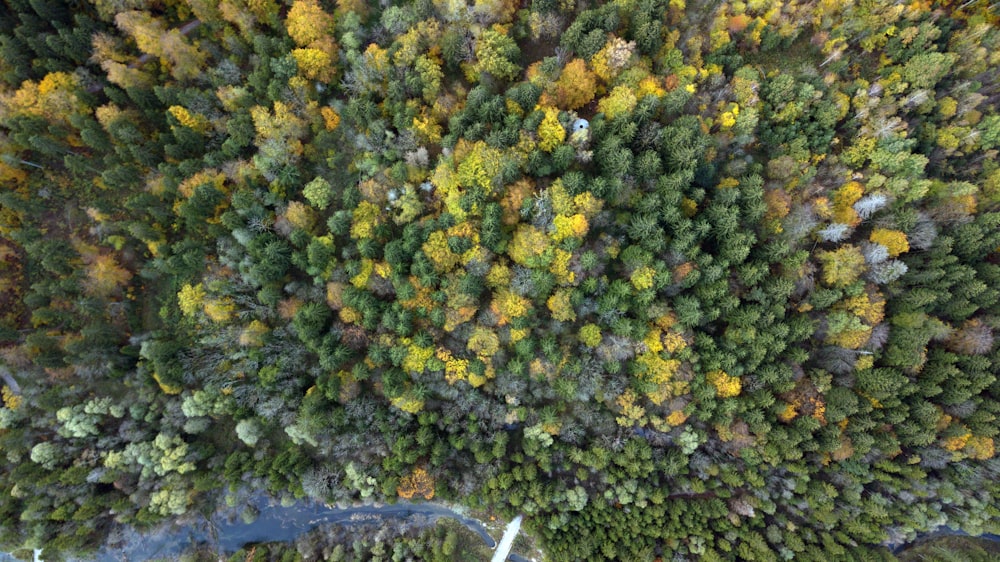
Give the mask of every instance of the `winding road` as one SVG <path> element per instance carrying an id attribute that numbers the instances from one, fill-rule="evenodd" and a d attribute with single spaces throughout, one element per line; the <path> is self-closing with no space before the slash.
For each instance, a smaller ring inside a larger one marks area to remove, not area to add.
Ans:
<path id="1" fill-rule="evenodd" d="M 208 520 L 194 521 L 180 528 L 167 527 L 148 533 L 126 532 L 120 541 L 107 545 L 98 552 L 96 560 L 100 562 L 114 562 L 176 557 L 193 544 L 208 543 L 221 552 L 234 552 L 247 543 L 278 541 L 290 541 L 321 524 L 343 524 L 347 525 L 393 518 L 407 518 L 413 516 L 423 516 L 432 519 L 451 517 L 480 536 L 489 548 L 497 548 L 497 544 L 481 521 L 461 514 L 446 506 L 432 503 L 412 503 L 402 502 L 395 504 L 338 508 L 319 504 L 302 502 L 289 507 L 283 507 L 267 496 L 261 495 L 251 501 L 259 515 L 252 523 L 232 522 L 217 514 Z M 509 526 L 497 554 L 503 551 L 503 557 L 493 560 L 505 560 L 522 521 L 519 515 Z"/>

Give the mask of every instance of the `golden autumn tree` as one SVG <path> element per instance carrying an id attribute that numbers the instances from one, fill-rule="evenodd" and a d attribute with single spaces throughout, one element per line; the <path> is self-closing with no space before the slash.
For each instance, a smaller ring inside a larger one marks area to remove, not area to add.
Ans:
<path id="1" fill-rule="evenodd" d="M 648 352 L 641 355 L 636 359 L 636 363 L 645 370 L 642 379 L 659 385 L 663 385 L 671 382 L 681 365 L 680 361 L 676 359 L 665 359 L 655 352 Z"/>
<path id="2" fill-rule="evenodd" d="M 295 0 L 288 12 L 285 22 L 287 33 L 299 47 L 306 47 L 331 35 L 333 31 L 334 20 L 332 16 L 324 11 L 317 0 Z"/>
<path id="3" fill-rule="evenodd" d="M 120 287 L 125 286 L 132 277 L 132 273 L 120 265 L 111 254 L 99 254 L 88 258 L 84 258 L 87 263 L 86 271 L 87 277 L 84 286 L 87 292 L 95 296 L 104 297 L 108 296 Z"/>
<path id="4" fill-rule="evenodd" d="M 474 316 L 478 309 L 478 303 L 473 297 L 458 290 L 458 281 L 451 283 L 445 292 L 447 299 L 445 307 L 445 319 L 444 330 L 449 332 L 454 330 L 462 324 L 471 320 Z M 449 276 L 449 280 L 454 280 L 458 277 L 453 274 Z"/>
<path id="5" fill-rule="evenodd" d="M 108 297 L 120 287 L 125 285 L 132 277 L 132 272 L 120 265 L 113 255 L 107 252 L 102 252 L 98 247 L 77 239 L 72 244 L 75 250 L 79 253 L 86 275 L 83 285 L 87 294 L 98 297 Z"/>
<path id="6" fill-rule="evenodd" d="M 630 276 L 630 281 L 637 290 L 651 289 L 654 285 L 654 279 L 656 272 L 653 268 L 647 266 L 636 269 Z"/>
<path id="7" fill-rule="evenodd" d="M 23 397 L 19 394 L 15 394 L 7 385 L 3 385 L 0 391 L 0 396 L 2 396 L 2 402 L 9 410 L 16 410 L 23 404 Z"/>
<path id="8" fill-rule="evenodd" d="M 461 147 L 456 147 L 456 179 L 462 187 L 478 187 L 488 192 L 492 191 L 495 178 L 500 172 L 504 158 L 504 154 L 481 140 L 471 144 L 463 142 Z"/>
<path id="9" fill-rule="evenodd" d="M 984 436 L 973 436 L 966 442 L 965 450 L 970 458 L 978 460 L 986 460 L 992 458 L 995 454 L 995 446 L 993 438 Z"/>
<path id="10" fill-rule="evenodd" d="M 870 235 L 869 240 L 874 243 L 880 244 L 888 250 L 889 256 L 895 257 L 909 250 L 909 244 L 905 233 L 900 231 L 882 228 L 875 228 Z"/>
<path id="11" fill-rule="evenodd" d="M 472 10 L 479 20 L 488 23 L 492 23 L 507 24 L 511 22 L 521 3 L 516 0 L 475 0 Z"/>
<path id="12" fill-rule="evenodd" d="M 367 201 L 361 201 L 354 210 L 350 232 L 351 238 L 360 239 L 370 238 L 374 236 L 374 230 L 381 222 L 380 216 L 381 212 L 379 208 L 373 204 Z"/>
<path id="13" fill-rule="evenodd" d="M 597 76 L 587 68 L 585 61 L 578 58 L 567 63 L 555 85 L 555 94 L 558 106 L 567 109 L 577 109 L 587 104 L 594 98 L 597 86 Z"/>
<path id="14" fill-rule="evenodd" d="M 115 22 L 118 27 L 132 37 L 140 51 L 147 55 L 156 57 L 169 64 L 170 71 L 175 79 L 184 80 L 195 78 L 201 74 L 207 54 L 201 51 L 187 39 L 180 29 L 166 29 L 163 22 L 147 12 L 135 10 L 119 12 L 115 17 Z"/>
<path id="15" fill-rule="evenodd" d="M 866 292 L 854 297 L 845 298 L 841 303 L 842 306 L 856 316 L 860 318 L 868 324 L 873 326 L 881 322 L 884 317 L 885 301 L 877 291 L 870 294 Z"/>
<path id="16" fill-rule="evenodd" d="M 203 310 L 207 317 L 214 322 L 219 323 L 228 322 L 232 317 L 235 310 L 235 305 L 229 297 L 215 298 L 206 300 L 203 306 Z"/>
<path id="17" fill-rule="evenodd" d="M 564 288 L 555 292 L 547 301 L 547 305 L 552 314 L 553 319 L 563 322 L 571 322 L 576 319 L 576 315 L 570 300 L 572 292 L 568 289 Z"/>
<path id="18" fill-rule="evenodd" d="M 337 46 L 334 40 L 334 18 L 322 8 L 317 0 L 294 0 L 285 20 L 286 30 L 298 48 L 292 50 L 292 55 L 297 64 L 300 74 L 309 79 L 313 79 L 323 82 L 333 81 L 336 71 L 335 62 L 338 55 Z"/>
<path id="19" fill-rule="evenodd" d="M 740 378 L 732 376 L 721 370 L 715 370 L 706 374 L 706 379 L 716 390 L 719 397 L 723 398 L 734 397 L 740 394 L 742 387 Z"/>
<path id="20" fill-rule="evenodd" d="M 366 17 L 369 11 L 369 6 L 364 0 L 338 0 L 336 1 L 338 15 L 340 14 L 353 13 L 357 14 L 362 18 Z"/>
<path id="21" fill-rule="evenodd" d="M 85 103 L 78 97 L 79 81 L 74 75 L 63 72 L 54 72 L 48 74 L 39 82 L 29 80 L 22 83 L 19 89 L 9 94 L 0 92 L 0 123 L 4 123 L 9 119 L 17 115 L 28 115 L 42 117 L 52 122 L 67 123 L 72 116 L 89 112 Z"/>
<path id="22" fill-rule="evenodd" d="M 326 130 L 331 131 L 335 130 L 339 127 L 341 119 L 340 115 L 331 107 L 323 107 L 319 110 L 323 119 Z"/>
<path id="23" fill-rule="evenodd" d="M 451 250 L 448 244 L 448 234 L 444 231 L 439 230 L 431 233 L 422 247 L 423 252 L 431 261 L 439 272 L 445 273 L 450 271 L 456 267 L 461 261 L 461 256 Z"/>
<path id="24" fill-rule="evenodd" d="M 252 320 L 250 324 L 243 328 L 240 333 L 238 341 L 241 346 L 248 347 L 259 347 L 263 345 L 265 336 L 270 331 L 266 324 L 259 320 Z"/>
<path id="25" fill-rule="evenodd" d="M 782 231 L 781 220 L 790 213 L 792 199 L 784 189 L 773 189 L 765 192 L 764 199 L 767 206 L 767 211 L 763 219 L 765 224 L 773 231 L 780 233 Z"/>
<path id="26" fill-rule="evenodd" d="M 847 321 L 854 323 L 845 324 L 835 331 L 831 330 L 827 335 L 826 341 L 831 344 L 850 349 L 857 349 L 862 347 L 869 341 L 871 334 L 871 328 L 862 324 L 854 318 Z"/>
<path id="27" fill-rule="evenodd" d="M 273 106 L 273 111 L 263 106 L 256 106 L 251 108 L 250 112 L 258 138 L 258 142 L 270 139 L 279 139 L 283 142 L 301 139 L 308 131 L 308 122 L 297 114 L 291 105 L 280 101 L 274 101 Z M 300 153 L 301 148 L 292 148 Z"/>
<path id="28" fill-rule="evenodd" d="M 531 309 L 531 302 L 527 299 L 505 288 L 495 293 L 490 308 L 499 318 L 498 324 L 503 325 L 515 318 L 523 317 L 529 313 Z"/>
<path id="29" fill-rule="evenodd" d="M 293 226 L 308 232 L 312 230 L 316 222 L 316 217 L 311 208 L 304 203 L 297 201 L 293 201 L 289 203 L 284 215 L 285 220 Z"/>
<path id="30" fill-rule="evenodd" d="M 635 402 L 639 397 L 630 387 L 615 400 L 621 414 L 620 416 L 616 417 L 616 421 L 620 426 L 627 427 L 632 427 L 637 423 L 641 426 L 645 425 L 645 421 L 646 409 Z"/>
<path id="31" fill-rule="evenodd" d="M 586 216 L 581 213 L 578 213 L 571 216 L 558 215 L 554 218 L 553 223 L 555 230 L 552 234 L 552 238 L 557 243 L 569 237 L 582 237 L 587 233 L 589 226 Z"/>
<path id="32" fill-rule="evenodd" d="M 509 226 L 519 224 L 521 216 L 521 210 L 525 200 L 529 198 L 533 193 L 534 183 L 528 178 L 522 178 L 513 184 L 506 187 L 500 203 L 502 211 L 502 223 Z"/>
<path id="33" fill-rule="evenodd" d="M 407 391 L 391 400 L 391 404 L 402 411 L 412 414 L 416 414 L 423 410 L 425 404 L 423 400 L 419 398 L 409 391 Z"/>
<path id="34" fill-rule="evenodd" d="M 549 244 L 549 239 L 544 232 L 534 226 L 522 224 L 515 233 L 512 240 L 507 249 L 507 253 L 515 263 L 529 267 L 536 267 L 548 265 L 552 260 L 552 253 Z"/>
<path id="35" fill-rule="evenodd" d="M 128 34 L 135 42 L 140 51 L 147 54 L 159 57 L 164 55 L 163 49 L 160 43 L 160 38 L 166 31 L 163 22 L 155 18 L 148 13 L 136 10 L 122 11 L 114 16 L 117 27 Z"/>
<path id="36" fill-rule="evenodd" d="M 833 204 L 833 220 L 838 223 L 847 225 L 852 227 L 856 226 L 861 222 L 861 218 L 856 211 L 853 206 L 862 196 L 864 192 L 863 186 L 854 180 L 843 185 L 834 193 Z"/>
<path id="37" fill-rule="evenodd" d="M 295 60 L 301 73 L 307 78 L 319 80 L 321 82 L 330 82 L 334 76 L 333 58 L 330 54 L 320 49 L 312 48 L 300 48 L 292 50 L 292 55 Z"/>
<path id="38" fill-rule="evenodd" d="M 632 111 L 639 102 L 633 90 L 624 84 L 613 89 L 610 94 L 602 98 L 598 103 L 598 109 L 606 114 L 609 119 L 613 119 L 618 116 Z"/>
<path id="39" fill-rule="evenodd" d="M 177 105 L 173 105 L 168 108 L 167 112 L 178 121 L 181 126 L 186 127 L 200 133 L 206 132 L 210 125 L 207 119 L 203 116 L 196 113 L 192 113 L 186 108 Z"/>
<path id="40" fill-rule="evenodd" d="M 179 80 L 188 80 L 198 77 L 203 71 L 207 55 L 188 40 L 179 29 L 172 29 L 160 36 L 160 43 L 163 56 L 170 64 L 170 71 L 172 76 Z"/>
<path id="41" fill-rule="evenodd" d="M 476 64 L 468 67 L 467 75 L 473 80 L 478 80 L 478 75 L 483 72 L 487 72 L 495 77 L 505 79 L 512 79 L 521 71 L 521 67 L 515 62 L 520 56 L 520 50 L 515 40 L 508 35 L 507 26 L 495 25 L 482 32 L 476 40 L 474 48 Z"/>

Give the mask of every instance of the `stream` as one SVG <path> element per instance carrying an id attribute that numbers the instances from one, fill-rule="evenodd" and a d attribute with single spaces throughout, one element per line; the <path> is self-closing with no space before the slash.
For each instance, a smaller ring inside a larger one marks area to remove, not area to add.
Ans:
<path id="1" fill-rule="evenodd" d="M 480 536 L 489 548 L 495 548 L 497 544 L 480 521 L 460 514 L 444 505 L 429 503 L 406 503 L 338 508 L 312 502 L 299 502 L 289 507 L 283 507 L 275 499 L 262 495 L 250 501 L 260 514 L 252 523 L 246 524 L 239 520 L 229 521 L 221 514 L 214 515 L 208 522 L 204 519 L 179 527 L 169 526 L 147 533 L 128 531 L 111 541 L 115 546 L 105 546 L 95 555 L 98 562 L 138 561 L 159 558 L 176 558 L 186 549 L 199 544 L 208 544 L 220 552 L 234 552 L 247 543 L 262 542 L 288 542 L 321 524 L 350 524 L 378 522 L 384 519 L 407 518 L 413 516 L 423 516 L 432 520 L 442 517 L 453 518 Z M 525 560 L 512 554 L 511 560 Z"/>

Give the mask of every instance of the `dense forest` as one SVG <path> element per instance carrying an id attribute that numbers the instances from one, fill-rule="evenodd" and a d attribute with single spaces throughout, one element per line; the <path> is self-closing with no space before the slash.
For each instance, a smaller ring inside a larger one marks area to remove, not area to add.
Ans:
<path id="1" fill-rule="evenodd" d="M 888 546 L 944 524 L 976 534 L 1000 528 L 1000 461 L 994 453 L 1000 425 L 1000 163 L 1000 7 L 985 0 L 751 0 L 717 3 L 704 0 L 381 0 L 4 0 L 0 35 L 0 548 L 43 548 L 45 561 L 92 552 L 119 525 L 145 527 L 203 511 L 245 489 L 327 501 L 444 500 L 507 516 L 520 514 L 551 560 L 893 560 Z"/>

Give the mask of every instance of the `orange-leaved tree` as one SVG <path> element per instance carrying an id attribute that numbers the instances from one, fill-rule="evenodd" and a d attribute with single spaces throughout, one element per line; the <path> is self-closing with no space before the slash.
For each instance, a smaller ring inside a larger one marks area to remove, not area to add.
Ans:
<path id="1" fill-rule="evenodd" d="M 397 494 L 404 499 L 411 499 L 415 496 L 420 496 L 427 500 L 433 499 L 435 493 L 434 486 L 435 483 L 433 477 L 423 468 L 417 467 L 410 473 L 402 477 L 397 488 Z"/>

